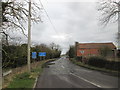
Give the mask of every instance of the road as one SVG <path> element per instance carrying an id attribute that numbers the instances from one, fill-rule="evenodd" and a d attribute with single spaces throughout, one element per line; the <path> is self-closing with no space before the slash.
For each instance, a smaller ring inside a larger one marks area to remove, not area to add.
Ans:
<path id="1" fill-rule="evenodd" d="M 108 74 L 97 71 L 91 70 L 81 67 L 78 66 L 74 64 L 64 57 L 61 58 L 53 62 L 52 61 L 50 66 L 49 64 L 49 68 L 44 68 L 44 70 L 42 74 L 38 79 L 36 86 L 36 88 L 118 88 L 118 78 L 113 76 L 108 75 Z"/>

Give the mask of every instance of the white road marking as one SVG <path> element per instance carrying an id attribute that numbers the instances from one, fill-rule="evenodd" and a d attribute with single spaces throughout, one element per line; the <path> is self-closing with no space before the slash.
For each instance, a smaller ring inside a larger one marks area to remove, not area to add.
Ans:
<path id="1" fill-rule="evenodd" d="M 100 88 L 101 86 L 89 81 L 83 78 L 72 73 L 70 73 L 70 74 L 79 78 L 95 86 Z"/>
<path id="2" fill-rule="evenodd" d="M 77 71 L 89 72 L 88 73 L 93 71 L 88 70 L 78 69 L 74 69 Z"/>

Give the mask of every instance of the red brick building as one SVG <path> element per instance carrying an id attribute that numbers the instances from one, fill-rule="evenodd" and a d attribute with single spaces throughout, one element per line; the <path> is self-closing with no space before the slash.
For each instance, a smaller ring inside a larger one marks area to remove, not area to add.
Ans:
<path id="1" fill-rule="evenodd" d="M 112 56 L 113 55 L 114 57 L 115 53 L 114 51 L 116 50 L 116 46 L 112 43 L 80 43 L 76 42 L 75 45 L 76 43 L 75 47 L 76 45 L 76 56 L 91 56 L 92 55 L 93 56 L 100 55 L 100 50 L 99 52 L 100 48 L 106 47 L 110 48 L 113 52 Z"/>

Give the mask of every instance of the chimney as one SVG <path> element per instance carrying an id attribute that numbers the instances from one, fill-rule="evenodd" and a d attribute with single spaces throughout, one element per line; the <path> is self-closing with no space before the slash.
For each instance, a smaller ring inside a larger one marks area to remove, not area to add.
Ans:
<path id="1" fill-rule="evenodd" d="M 77 51 L 79 43 L 77 42 L 75 42 L 75 57 L 77 57 Z"/>

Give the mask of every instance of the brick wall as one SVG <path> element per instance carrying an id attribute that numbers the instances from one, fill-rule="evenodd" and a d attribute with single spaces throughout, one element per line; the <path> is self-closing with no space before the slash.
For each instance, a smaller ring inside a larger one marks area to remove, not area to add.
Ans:
<path id="1" fill-rule="evenodd" d="M 77 56 L 86 56 L 95 55 L 99 55 L 98 49 L 78 49 L 77 52 Z"/>

